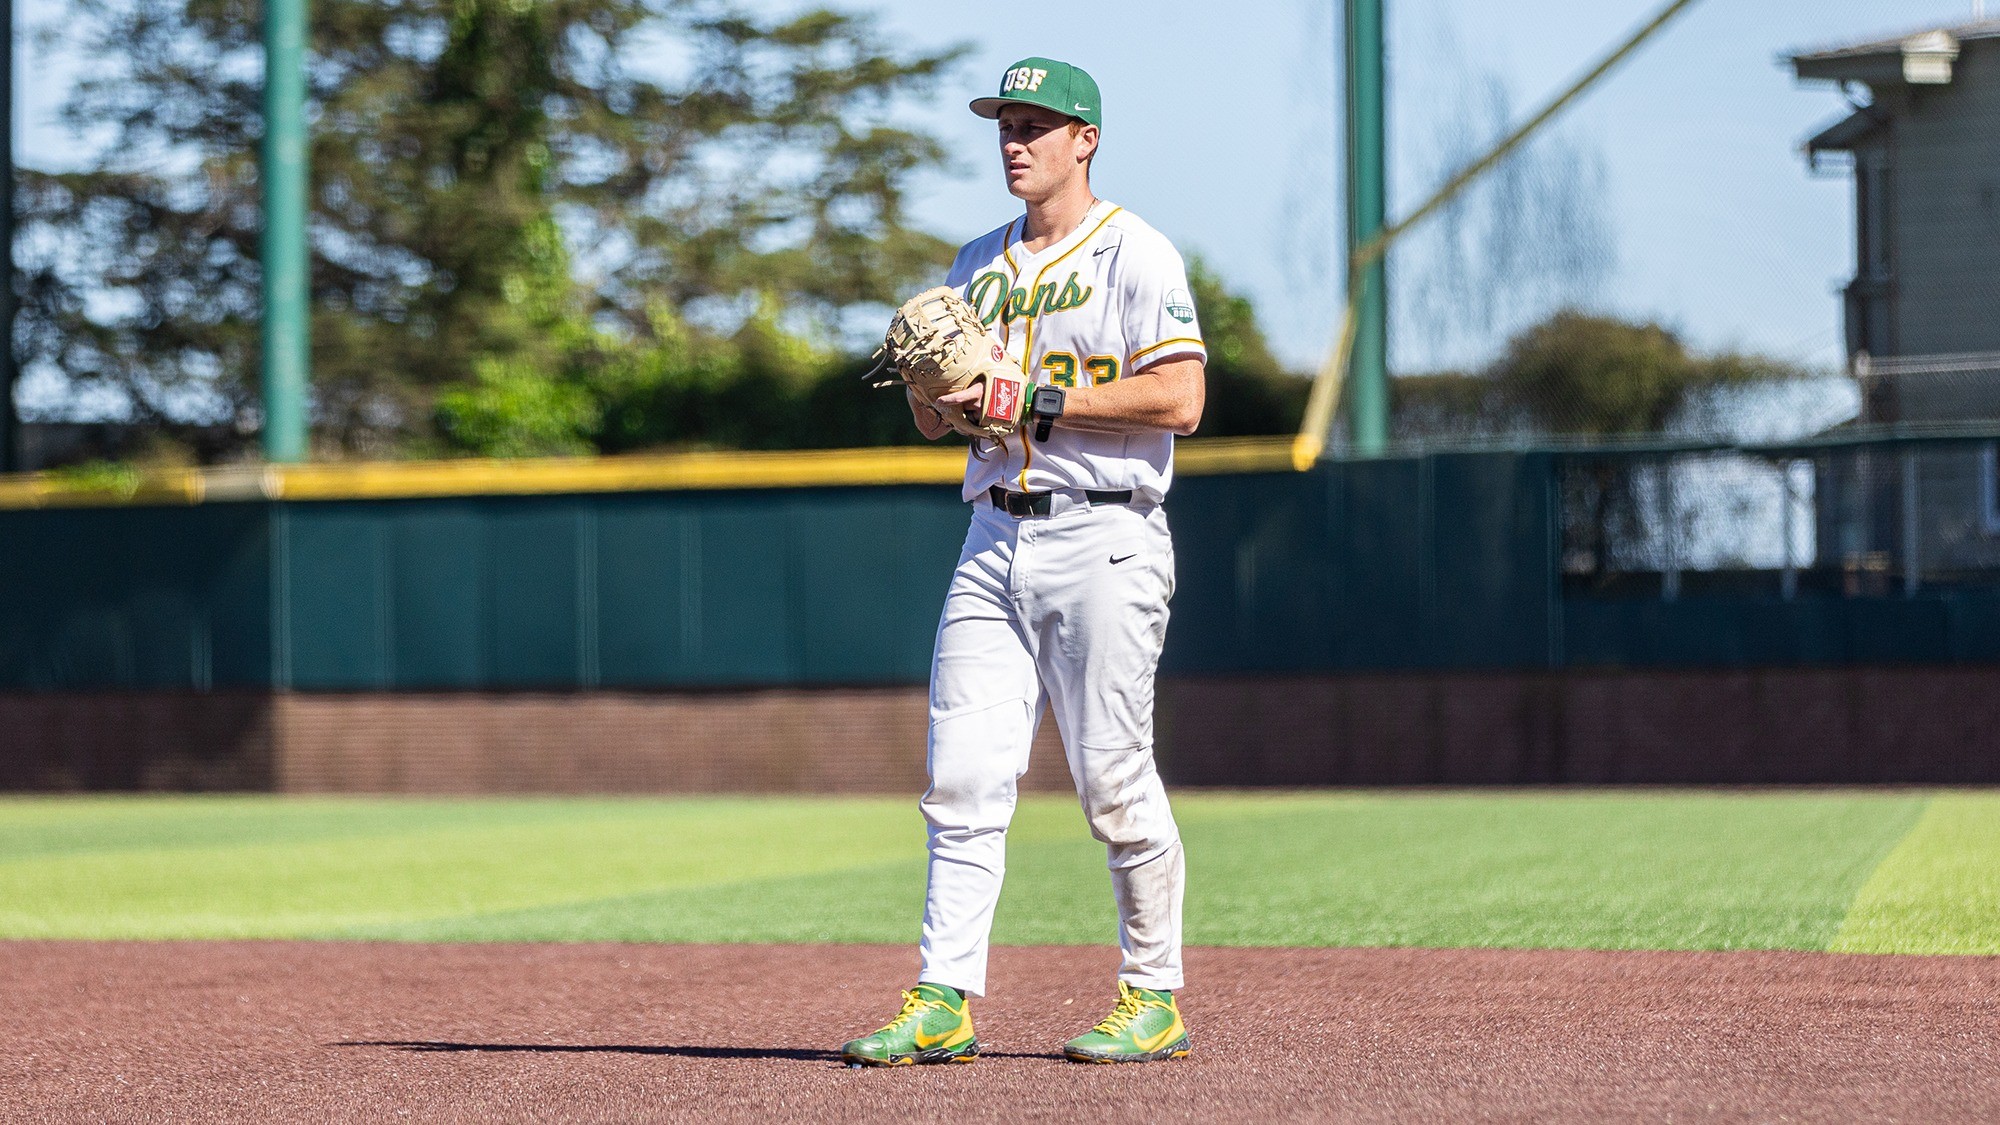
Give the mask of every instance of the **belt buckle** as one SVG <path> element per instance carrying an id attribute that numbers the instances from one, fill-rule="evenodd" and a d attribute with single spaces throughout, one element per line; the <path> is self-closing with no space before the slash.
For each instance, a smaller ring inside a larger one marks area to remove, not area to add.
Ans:
<path id="1" fill-rule="evenodd" d="M 1018 519 L 1039 514 L 1046 514 L 1053 508 L 1049 501 L 1051 493 L 1015 492 L 996 484 L 989 490 L 999 509 Z M 1041 510 L 1037 512 L 1037 500 L 1043 504 Z"/>

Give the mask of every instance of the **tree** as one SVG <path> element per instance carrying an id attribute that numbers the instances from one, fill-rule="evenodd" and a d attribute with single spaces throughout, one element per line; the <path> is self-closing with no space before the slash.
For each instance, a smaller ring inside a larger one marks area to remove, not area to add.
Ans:
<path id="1" fill-rule="evenodd" d="M 1703 357 L 1690 352 L 1678 335 L 1656 323 L 1637 323 L 1565 309 L 1516 336 L 1489 373 L 1502 395 L 1538 420 L 1547 432 L 1591 437 L 1659 433 L 1696 391 L 1765 379 L 1801 377 L 1805 372 L 1784 362 L 1732 352 Z"/>
<path id="2" fill-rule="evenodd" d="M 1232 292 L 1201 258 L 1195 257 L 1188 262 L 1188 276 L 1208 354 L 1206 405 L 1199 432 L 1203 436 L 1269 435 L 1296 433 L 1302 419 L 1311 382 L 1285 370 L 1270 350 L 1248 298 Z"/>
<path id="3" fill-rule="evenodd" d="M 1715 425 L 1743 405 L 1730 392 L 1756 383 L 1807 378 L 1811 374 L 1791 363 L 1756 354 L 1725 352 L 1704 355 L 1690 351 L 1676 333 L 1653 322 L 1632 322 L 1566 308 L 1514 336 L 1498 359 L 1478 373 L 1448 372 L 1400 376 L 1392 381 L 1393 429 L 1397 440 L 1414 443 L 1578 437 L 1595 438 L 1669 433 L 1681 428 Z"/>
<path id="4" fill-rule="evenodd" d="M 675 356 L 703 363 L 757 310 L 784 309 L 756 331 L 808 336 L 848 304 L 887 301 L 949 259 L 949 246 L 907 224 L 902 201 L 911 176 L 944 162 L 934 139 L 884 123 L 893 104 L 927 90 L 961 52 L 901 53 L 885 45 L 868 19 L 819 9 L 769 21 L 697 0 L 314 0 L 308 93 L 313 124 L 311 220 L 315 426 L 321 448 L 372 454 L 457 448 L 494 452 L 560 452 L 591 447 L 620 426 L 600 379 L 622 387 Z M 79 391 L 108 391 L 129 403 L 134 419 L 168 428 L 193 422 L 234 421 L 247 442 L 257 423 L 259 5 L 252 0 L 80 0 L 64 35 L 99 66 L 64 110 L 71 127 L 106 141 L 87 171 L 23 174 L 27 361 L 55 366 Z"/>
<path id="5" fill-rule="evenodd" d="M 1599 298 L 1617 258 L 1616 231 L 1609 217 L 1603 155 L 1589 139 L 1559 125 L 1541 130 L 1399 241 L 1390 261 L 1395 361 L 1402 368 L 1460 361 L 1498 333 L 1512 332 L 1556 309 Z M 1398 144 L 1399 173 L 1419 185 L 1440 185 L 1495 147 L 1520 121 L 1505 78 L 1461 40 L 1462 25 L 1436 17 L 1412 29 L 1418 52 L 1432 62 L 1428 102 L 1444 111 L 1430 122 L 1410 122 L 1406 144 Z"/>

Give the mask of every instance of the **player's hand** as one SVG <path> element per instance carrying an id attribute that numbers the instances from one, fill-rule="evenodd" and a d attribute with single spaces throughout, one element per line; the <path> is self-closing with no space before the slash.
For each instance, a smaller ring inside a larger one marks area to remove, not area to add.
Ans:
<path id="1" fill-rule="evenodd" d="M 948 417 L 963 418 L 980 408 L 985 392 L 985 380 L 980 378 L 967 387 L 939 396 L 936 400 L 934 416 L 938 418 L 938 424 L 945 433 L 954 428 Z"/>
<path id="2" fill-rule="evenodd" d="M 906 389 L 906 395 L 914 421 L 921 434 L 928 440 L 934 441 L 952 431 L 952 426 L 931 406 L 923 401 L 913 392 Z"/>

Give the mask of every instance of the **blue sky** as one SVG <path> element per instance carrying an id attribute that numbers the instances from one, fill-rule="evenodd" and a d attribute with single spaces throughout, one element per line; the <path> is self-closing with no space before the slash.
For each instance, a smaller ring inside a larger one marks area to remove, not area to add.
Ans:
<path id="1" fill-rule="evenodd" d="M 1093 72 L 1106 95 L 1105 147 L 1096 168 L 1097 194 L 1133 209 L 1253 298 L 1282 357 L 1306 368 L 1324 351 L 1338 301 L 1337 0 L 1101 0 L 1012 0 L 985 24 L 966 6 L 907 0 L 836 2 L 836 6 L 877 11 L 890 29 L 921 45 L 975 44 L 953 90 L 909 113 L 961 155 L 962 175 L 926 181 L 914 210 L 922 223 L 943 235 L 967 239 L 1005 220 L 1016 206 L 1000 185 L 991 127 L 962 108 L 1013 60 L 1036 53 L 1069 59 Z M 1745 347 L 1824 366 L 1840 360 L 1836 289 L 1850 274 L 1850 198 L 1846 179 L 1812 177 L 1798 151 L 1803 139 L 1841 113 L 1842 101 L 1830 88 L 1800 86 L 1778 62 L 1781 53 L 1970 18 L 1973 0 L 1703 0 L 1565 117 L 1550 140 L 1592 172 L 1587 192 L 1609 229 L 1603 272 L 1588 289 L 1587 302 L 1622 314 L 1662 319 L 1703 347 Z M 1659 0 L 1390 0 L 1392 215 L 1419 201 L 1439 172 L 1437 138 L 1468 113 L 1467 90 L 1500 87 L 1518 118 L 1542 102 L 1658 6 Z M 79 150 L 53 118 L 76 68 L 66 59 L 42 57 L 22 36 L 18 158 L 33 166 L 73 164 Z M 1391 349 L 1398 369 L 1478 365 L 1520 322 L 1544 311 L 1531 301 L 1490 323 L 1400 331 Z M 61 18 L 64 0 L 17 0 L 17 18 L 25 30 Z M 1394 292 L 1425 268 L 1407 258 L 1392 261 Z M 801 7 L 790 0 L 751 0 L 767 12 Z"/>
<path id="2" fill-rule="evenodd" d="M 1599 160 L 1614 262 L 1593 303 L 1672 324 L 1702 346 L 1752 348 L 1820 365 L 1840 362 L 1837 288 L 1849 276 L 1851 200 L 1846 180 L 1810 176 L 1798 149 L 1803 139 L 1842 112 L 1843 102 L 1830 88 L 1800 86 L 1778 59 L 1785 52 L 1971 17 L 1971 0 L 1701 0 L 1557 124 L 1559 140 Z M 1084 4 L 1011 0 L 1006 19 L 964 30 L 980 46 L 968 69 L 982 79 L 1027 53 L 1063 56 L 1092 70 L 1106 93 L 1106 149 L 1099 161 L 1099 193 L 1132 208 L 1251 294 L 1283 356 L 1304 366 L 1324 350 L 1337 300 L 1338 185 L 1334 98 L 1337 4 L 1320 0 L 1220 4 L 1165 0 Z M 1506 87 L 1519 118 L 1554 94 L 1659 6 L 1659 0 L 1389 0 L 1393 215 L 1420 201 L 1442 170 L 1411 167 L 1426 141 L 1460 113 L 1465 74 L 1490 74 Z M 922 212 L 942 232 L 970 236 L 994 224 L 1010 204 L 986 161 L 972 180 L 939 185 Z M 1431 347 L 1408 332 L 1391 344 L 1399 369 L 1475 364 L 1503 340 L 1507 324 L 1452 347 Z M 934 125 L 981 162 L 991 147 L 989 131 L 945 99 Z M 911 35 L 943 36 L 931 5 L 888 5 L 888 19 Z"/>

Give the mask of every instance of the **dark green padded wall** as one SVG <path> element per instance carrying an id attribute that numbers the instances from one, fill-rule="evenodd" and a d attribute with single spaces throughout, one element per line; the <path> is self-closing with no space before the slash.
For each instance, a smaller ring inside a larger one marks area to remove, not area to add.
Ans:
<path id="1" fill-rule="evenodd" d="M 308 690 L 567 689 L 922 682 L 940 602 L 969 517 L 953 486 L 642 493 L 0 512 L 0 690 L 288 686 Z M 1558 579 L 1555 454 L 1499 453 L 1325 464 L 1310 472 L 1184 477 L 1169 504 L 1180 577 L 1163 669 L 1170 675 L 1220 675 L 1354 670 L 1968 663 L 2000 661 L 2000 592 L 1967 589 L 1882 598 L 1710 594 L 1682 599 L 1562 597 Z"/>
<path id="2" fill-rule="evenodd" d="M 197 508 L 109 508 L 0 512 L 0 687 L 36 690 L 115 688 L 203 689 L 268 684 L 271 672 L 269 536 L 266 511 L 256 506 L 219 505 Z"/>
<path id="3" fill-rule="evenodd" d="M 1328 475 L 1316 473 L 1186 478 L 1176 483 L 1167 511 L 1175 545 L 1177 583 L 1163 664 L 1170 673 L 1264 672 L 1333 659 L 1336 637 L 1322 627 L 1336 610 L 1341 593 L 1331 528 Z"/>
<path id="4" fill-rule="evenodd" d="M 663 493 L 289 505 L 281 516 L 289 686 L 307 689 L 547 688 L 901 682 L 924 677 L 941 593 L 964 533 L 965 510 L 950 489 L 903 488 Z"/>
<path id="5" fill-rule="evenodd" d="M 1560 624 L 1555 603 L 1552 468 L 1547 455 L 1470 454 L 1326 465 L 1311 473 L 1194 477 L 1178 482 L 1169 504 L 1179 566 L 1179 584 L 1164 665 L 1169 673 L 1289 672 L 1335 668 L 1546 667 L 1555 659 Z"/>

